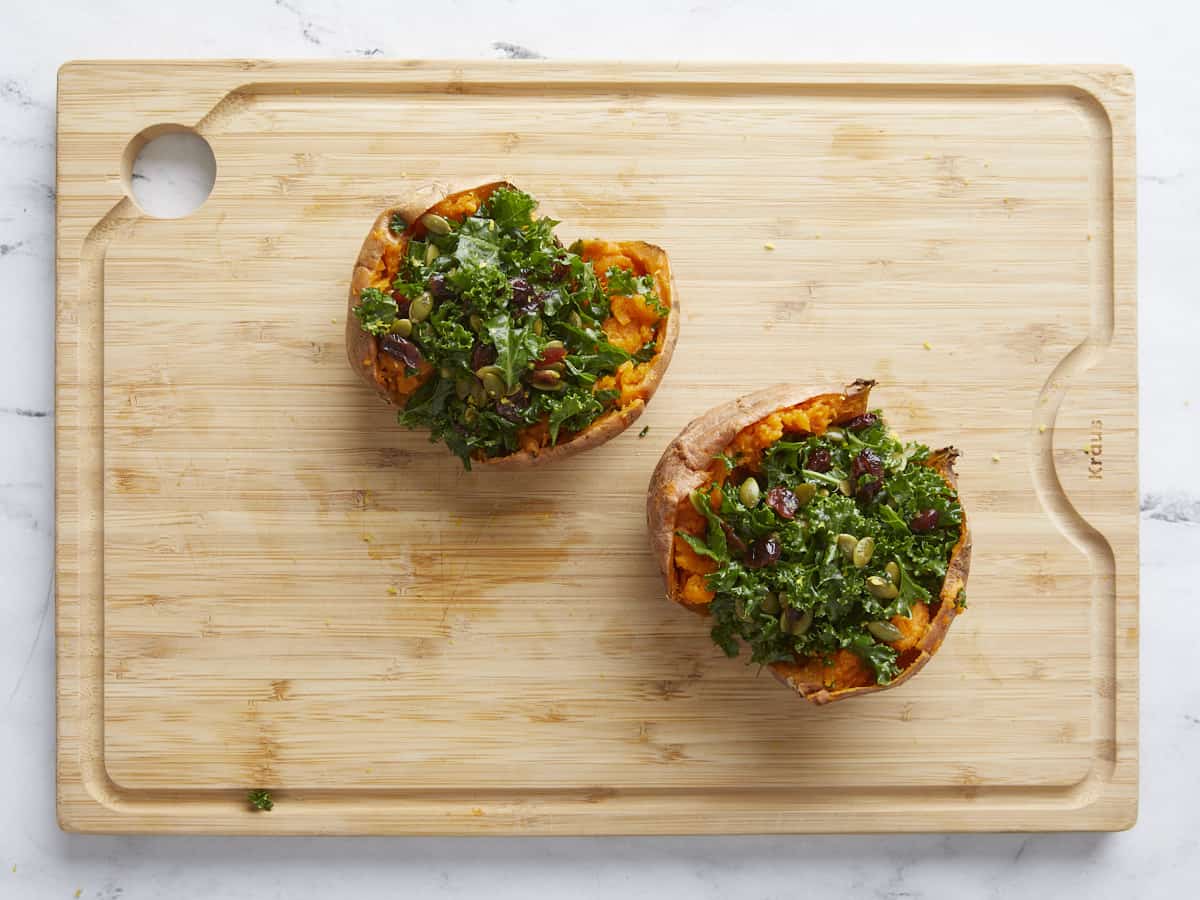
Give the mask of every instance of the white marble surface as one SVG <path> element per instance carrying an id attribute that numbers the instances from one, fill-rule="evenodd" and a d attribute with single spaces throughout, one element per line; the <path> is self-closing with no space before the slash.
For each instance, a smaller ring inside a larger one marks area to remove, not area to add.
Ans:
<path id="1" fill-rule="evenodd" d="M 1196 87 L 1200 79 L 1200 14 L 1195 3 L 1056 4 L 1010 0 L 979 12 L 960 2 L 781 3 L 633 2 L 614 0 L 571 14 L 565 3 L 427 2 L 318 3 L 313 0 L 212 0 L 189 8 L 145 0 L 32 2 L 0 1 L 0 518 L 0 897 L 154 898 L 459 896 L 526 897 L 536 894 L 648 897 L 865 896 L 883 898 L 1061 896 L 1104 898 L 1196 896 L 1200 875 L 1200 682 L 1191 668 L 1200 635 L 1200 409 L 1197 294 L 1200 270 L 1200 134 Z M 112 838 L 65 835 L 55 825 L 52 600 L 54 73 L 61 62 L 75 57 L 350 57 L 367 55 L 460 57 L 651 58 L 920 61 L 1122 62 L 1137 72 L 1142 434 L 1142 799 L 1139 825 L 1123 834 L 781 838 L 485 840 Z"/>

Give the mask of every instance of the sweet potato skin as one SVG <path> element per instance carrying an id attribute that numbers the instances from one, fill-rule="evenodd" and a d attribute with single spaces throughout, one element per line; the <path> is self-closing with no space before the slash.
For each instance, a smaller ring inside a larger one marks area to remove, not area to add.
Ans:
<path id="1" fill-rule="evenodd" d="M 858 380 L 840 392 L 827 392 L 801 385 L 779 384 L 719 406 L 692 421 L 667 447 L 651 479 L 647 494 L 647 521 L 651 548 L 663 576 L 668 598 L 704 616 L 712 594 L 697 586 L 703 577 L 689 572 L 682 578 L 675 557 L 675 534 L 682 501 L 709 479 L 713 458 L 724 451 L 742 431 L 779 411 L 808 402 L 832 403 L 836 410 L 832 423 L 843 423 L 867 411 L 873 381 Z M 956 605 L 969 573 L 972 543 L 965 509 L 959 537 L 952 551 L 945 578 L 936 601 L 910 620 L 894 621 L 905 635 L 892 645 L 910 659 L 900 675 L 889 684 L 864 683 L 864 667 L 856 655 L 846 650 L 834 655 L 831 667 L 814 658 L 768 665 L 774 677 L 817 706 L 896 687 L 918 673 L 940 647 L 960 607 Z M 934 451 L 926 461 L 950 485 L 958 489 L 953 464 L 958 454 L 952 447 Z"/>
<path id="2" fill-rule="evenodd" d="M 474 187 L 437 183 L 422 185 L 379 214 L 360 249 L 351 278 L 346 311 L 345 338 L 349 366 L 386 402 L 403 408 L 408 396 L 433 370 L 422 372 L 402 384 L 391 370 L 390 359 L 380 353 L 378 339 L 362 330 L 353 312 L 362 289 L 380 284 L 381 273 L 394 267 L 394 262 L 408 237 L 421 237 L 420 217 L 429 212 L 455 219 L 474 212 L 496 189 L 516 187 L 507 181 L 492 181 Z M 553 445 L 475 461 L 491 469 L 523 469 L 571 456 L 612 439 L 635 423 L 660 385 L 671 361 L 678 336 L 681 317 L 679 295 L 667 253 L 660 247 L 641 241 L 615 242 L 583 240 L 584 258 L 593 248 L 596 255 L 606 251 L 635 261 L 653 273 L 660 298 L 669 309 L 666 327 L 660 330 L 657 352 L 646 368 L 629 402 L 597 419 L 588 428 Z M 411 224 L 402 236 L 394 234 L 388 226 L 393 216 L 398 214 Z"/>

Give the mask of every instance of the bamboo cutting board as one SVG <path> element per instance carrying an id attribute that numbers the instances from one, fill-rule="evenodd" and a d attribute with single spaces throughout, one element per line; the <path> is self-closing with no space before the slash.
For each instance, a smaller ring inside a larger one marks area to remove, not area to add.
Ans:
<path id="1" fill-rule="evenodd" d="M 1121 829 L 1135 821 L 1137 789 L 1137 525 L 1133 77 L 1119 69 L 225 62 L 73 62 L 60 71 L 58 140 L 57 480 L 58 810 L 64 828 L 81 831 L 275 833 L 621 833 Z M 782 379 L 834 387 L 861 376 L 879 379 L 875 398 L 905 437 L 961 448 L 961 489 L 976 535 L 969 604 L 936 659 L 908 686 L 862 700 L 816 709 L 711 646 L 704 622 L 666 601 L 644 539 L 643 490 L 662 448 L 686 422 L 715 403 Z M 559 235 L 651 240 L 670 251 L 685 312 L 675 362 L 641 424 L 603 447 L 537 473 L 465 472 L 444 449 L 396 426 L 393 413 L 358 382 L 343 358 L 342 319 L 350 267 L 374 215 L 412 182 L 473 176 L 508 179 L 536 194 L 564 220 Z M 130 198 L 130 162 L 145 139 L 164 127 L 193 127 L 213 146 L 219 173 L 208 203 L 183 220 L 151 219 Z M 245 792 L 271 789 L 275 811 L 249 812 Z"/>

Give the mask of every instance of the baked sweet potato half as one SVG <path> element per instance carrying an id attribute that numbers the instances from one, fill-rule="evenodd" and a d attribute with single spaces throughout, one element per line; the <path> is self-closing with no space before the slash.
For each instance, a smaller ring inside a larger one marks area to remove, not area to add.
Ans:
<path id="1" fill-rule="evenodd" d="M 880 411 L 868 409 L 871 381 L 857 381 L 841 392 L 821 393 L 796 385 L 778 385 L 715 408 L 690 423 L 666 449 L 651 479 L 647 503 L 650 538 L 670 599 L 713 619 L 712 639 L 732 657 L 748 644 L 752 662 L 766 665 L 776 678 L 815 704 L 823 704 L 897 686 L 917 673 L 939 648 L 953 619 L 965 607 L 971 540 L 956 484 L 953 447 L 934 451 L 916 443 L 904 444 L 890 431 Z"/>
<path id="2" fill-rule="evenodd" d="M 655 245 L 634 241 L 579 240 L 566 249 L 554 234 L 555 220 L 535 215 L 535 199 L 504 181 L 461 190 L 422 188 L 378 216 L 355 263 L 348 300 L 346 342 L 350 366 L 385 399 L 400 408 L 400 424 L 427 429 L 470 468 L 473 463 L 520 468 L 564 457 L 613 438 L 637 419 L 656 390 L 670 362 L 679 326 L 678 300 L 667 254 Z"/>

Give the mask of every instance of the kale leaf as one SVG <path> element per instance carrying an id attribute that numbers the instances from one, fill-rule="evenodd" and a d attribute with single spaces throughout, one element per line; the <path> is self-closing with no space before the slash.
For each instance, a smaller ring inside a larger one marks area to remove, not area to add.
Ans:
<path id="1" fill-rule="evenodd" d="M 363 288 L 359 296 L 360 302 L 354 309 L 354 313 L 364 331 L 377 336 L 388 333 L 397 315 L 398 309 L 396 301 L 376 287 Z"/>

